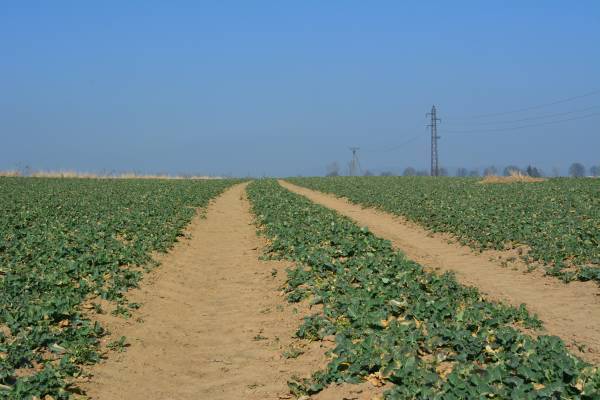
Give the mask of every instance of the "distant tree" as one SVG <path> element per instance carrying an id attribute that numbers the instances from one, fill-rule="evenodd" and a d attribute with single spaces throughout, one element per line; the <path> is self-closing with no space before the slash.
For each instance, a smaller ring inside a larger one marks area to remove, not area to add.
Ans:
<path id="1" fill-rule="evenodd" d="M 394 174 L 390 171 L 384 171 L 380 173 L 380 176 L 394 176 Z"/>
<path id="2" fill-rule="evenodd" d="M 572 165 L 569 168 L 569 175 L 576 178 L 585 176 L 585 166 L 580 163 L 575 162 L 577 163 L 570 164 Z"/>
<path id="3" fill-rule="evenodd" d="M 542 176 L 542 172 L 538 168 L 531 165 L 528 165 L 525 171 L 526 174 L 531 177 L 540 177 Z"/>
<path id="4" fill-rule="evenodd" d="M 542 169 L 538 167 L 537 166 L 538 177 L 542 177 L 546 176 L 546 175 L 543 169 Z"/>
<path id="5" fill-rule="evenodd" d="M 457 177 L 464 177 L 468 176 L 468 170 L 465 168 L 461 168 L 463 167 L 459 168 L 458 167 L 456 174 Z"/>
<path id="6" fill-rule="evenodd" d="M 524 174 L 528 176 L 532 176 L 531 173 L 535 171 L 532 171 L 533 167 L 530 165 L 528 165 L 523 171 Z"/>
<path id="7" fill-rule="evenodd" d="M 367 171 L 366 169 L 363 175 L 366 176 L 374 176 L 374 175 L 371 171 L 367 169 Z"/>
<path id="8" fill-rule="evenodd" d="M 505 167 L 503 171 L 503 176 L 510 176 L 512 172 L 513 173 L 522 173 L 521 169 L 519 167 L 512 165 L 508 165 L 510 166 Z"/>
<path id="9" fill-rule="evenodd" d="M 416 176 L 427 176 L 429 175 L 428 171 L 424 170 L 419 170 L 416 172 Z"/>
<path id="10" fill-rule="evenodd" d="M 440 169 L 439 167 L 438 174 L 440 176 L 448 176 L 449 174 L 447 169 L 443 167 L 441 167 Z"/>
<path id="11" fill-rule="evenodd" d="M 329 164 L 326 169 L 326 176 L 330 177 L 339 176 L 340 172 L 340 168 L 338 163 L 336 162 L 332 162 L 334 163 Z"/>
<path id="12" fill-rule="evenodd" d="M 413 167 L 407 167 L 403 172 L 403 176 L 415 176 L 417 172 Z"/>
<path id="13" fill-rule="evenodd" d="M 600 176 L 600 165 L 598 165 L 590 167 L 590 174 L 595 177 L 596 177 Z"/>
<path id="14" fill-rule="evenodd" d="M 496 167 L 492 165 L 493 166 L 489 166 L 484 169 L 484 176 L 487 176 L 496 175 L 498 171 Z"/>
<path id="15" fill-rule="evenodd" d="M 480 176 L 479 171 L 480 170 L 474 169 L 470 171 L 469 174 L 470 177 L 478 177 Z"/>

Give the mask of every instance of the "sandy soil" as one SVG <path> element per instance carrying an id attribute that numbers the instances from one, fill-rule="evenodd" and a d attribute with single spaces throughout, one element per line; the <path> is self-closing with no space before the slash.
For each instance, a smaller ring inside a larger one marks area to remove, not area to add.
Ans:
<path id="1" fill-rule="evenodd" d="M 125 335 L 130 346 L 123 353 L 109 352 L 107 360 L 89 369 L 92 378 L 79 384 L 90 398 L 103 400 L 226 399 L 291 399 L 286 382 L 294 375 L 306 377 L 327 363 L 326 350 L 334 345 L 330 342 L 308 343 L 292 338 L 304 315 L 315 312 L 304 305 L 289 305 L 281 293 L 287 263 L 259 260 L 264 242 L 256 233 L 243 185 L 238 185 L 227 191 L 209 206 L 204 219 L 197 217 L 188 228 L 189 239 L 181 240 L 170 253 L 158 258 L 162 265 L 144 279 L 141 288 L 128 294 L 130 301 L 142 303 L 142 307 L 133 318 L 126 320 L 102 314 L 99 319 L 112 331 L 111 340 Z M 313 398 L 324 400 L 343 399 L 370 399 L 382 390 L 367 384 L 331 387 Z M 293 347 L 305 352 L 296 358 L 284 358 L 283 353 Z"/>
<path id="2" fill-rule="evenodd" d="M 342 198 L 293 185 L 288 182 L 280 181 L 283 186 L 317 203 L 333 209 L 367 227 L 375 234 L 391 241 L 394 246 L 402 251 L 411 259 L 432 270 L 441 271 L 453 271 L 460 282 L 466 285 L 475 286 L 489 299 L 495 301 L 502 301 L 518 306 L 523 303 L 543 321 L 548 334 L 560 336 L 574 353 L 591 362 L 596 363 L 600 362 L 600 293 L 598 286 L 591 282 L 573 282 L 565 284 L 552 277 L 543 276 L 541 270 L 527 273 L 502 266 L 502 262 L 490 260 L 491 252 L 479 253 L 455 243 L 449 243 L 448 238 L 441 235 L 433 235 L 426 230 L 399 217 L 374 209 L 361 207 Z"/>

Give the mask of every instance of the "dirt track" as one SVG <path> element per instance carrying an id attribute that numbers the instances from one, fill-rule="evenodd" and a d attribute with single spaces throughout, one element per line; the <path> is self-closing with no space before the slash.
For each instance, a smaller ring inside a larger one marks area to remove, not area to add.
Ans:
<path id="1" fill-rule="evenodd" d="M 367 227 L 375 234 L 391 241 L 395 247 L 401 250 L 411 259 L 430 269 L 455 272 L 458 280 L 464 284 L 478 287 L 489 299 L 502 301 L 518 306 L 523 303 L 541 318 L 549 334 L 561 336 L 572 351 L 587 360 L 596 363 L 600 362 L 600 299 L 598 286 L 593 283 L 573 282 L 566 285 L 554 278 L 542 276 L 541 272 L 531 273 L 524 273 L 510 269 L 490 260 L 490 255 L 477 253 L 466 247 L 451 243 L 439 236 L 432 235 L 424 229 L 409 223 L 398 217 L 374 209 L 366 208 L 351 203 L 347 200 L 280 181 L 283 186 L 319 204 L 333 209 Z M 575 343 L 586 346 L 586 351 L 581 352 Z"/>
<path id="2" fill-rule="evenodd" d="M 310 344 L 292 338 L 304 315 L 312 313 L 304 304 L 289 305 L 279 293 L 285 278 L 286 263 L 259 260 L 264 242 L 256 234 L 242 184 L 227 191 L 209 206 L 205 218 L 196 217 L 186 232 L 192 238 L 181 240 L 169 254 L 159 257 L 162 265 L 144 279 L 141 289 L 130 292 L 128 298 L 143 305 L 132 319 L 126 320 L 104 314 L 100 319 L 113 333 L 111 340 L 125 335 L 130 345 L 124 353 L 111 352 L 107 360 L 91 368 L 92 379 L 80 385 L 90 398 L 103 400 L 194 399 L 289 399 L 287 381 L 294 375 L 305 377 L 327 364 L 325 350 L 333 345 L 331 341 Z M 525 303 L 543 319 L 550 333 L 588 345 L 595 351 L 580 354 L 590 361 L 600 360 L 600 299 L 594 286 L 575 283 L 565 286 L 554 281 L 520 273 L 498 266 L 483 256 L 445 242 L 413 227 L 403 225 L 402 221 L 389 215 L 350 204 L 344 200 L 284 184 L 288 187 L 305 195 L 318 203 L 331 207 L 369 227 L 375 233 L 391 240 L 412 258 L 426 266 L 455 271 L 462 282 L 480 287 L 490 298 L 506 300 L 514 304 Z M 360 385 L 332 386 L 312 398 L 316 400 L 372 399 L 383 390 L 364 383 Z M 282 353 L 293 346 L 305 352 L 297 358 L 285 358 Z"/>
<path id="3" fill-rule="evenodd" d="M 110 353 L 108 360 L 91 368 L 92 380 L 81 385 L 90 398 L 103 400 L 270 399 L 290 399 L 287 381 L 294 375 L 305 377 L 326 364 L 325 350 L 333 343 L 307 343 L 292 339 L 304 316 L 314 311 L 301 304 L 289 305 L 279 293 L 285 278 L 286 263 L 259 260 L 264 240 L 257 237 L 245 195 L 245 185 L 238 185 L 227 191 L 209 206 L 205 219 L 196 218 L 187 230 L 192 239 L 182 241 L 167 255 L 160 257 L 161 266 L 145 278 L 141 289 L 127 294 L 131 301 L 142 303 L 140 313 L 143 323 L 103 316 L 102 321 L 113 333 L 112 339 L 125 335 L 131 345 L 124 353 Z M 367 384 L 328 388 L 313 399 L 330 400 L 345 398 L 371 399 L 374 393 L 382 391 Z M 305 353 L 296 358 L 286 358 L 281 355 L 292 345 Z"/>

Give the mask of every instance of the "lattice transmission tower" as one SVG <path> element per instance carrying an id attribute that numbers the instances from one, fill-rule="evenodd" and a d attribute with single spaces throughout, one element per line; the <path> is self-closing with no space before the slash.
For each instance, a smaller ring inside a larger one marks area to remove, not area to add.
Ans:
<path id="1" fill-rule="evenodd" d="M 361 167 L 360 168 L 360 163 L 358 157 L 358 152 L 359 148 L 357 147 L 349 147 L 352 152 L 352 160 L 350 161 L 349 168 L 349 175 L 351 176 L 355 176 L 359 174 Z"/>
<path id="2" fill-rule="evenodd" d="M 430 118 L 430 122 L 427 126 L 430 128 L 431 134 L 431 165 L 430 176 L 439 176 L 440 168 L 439 169 L 438 149 L 438 145 L 437 140 L 441 138 L 437 133 L 437 123 L 442 121 L 436 116 L 436 108 L 434 104 L 430 112 L 425 115 Z"/>

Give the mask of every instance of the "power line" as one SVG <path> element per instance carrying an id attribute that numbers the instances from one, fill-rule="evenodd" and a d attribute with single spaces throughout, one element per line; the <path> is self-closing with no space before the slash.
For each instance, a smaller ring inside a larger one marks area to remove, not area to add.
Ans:
<path id="1" fill-rule="evenodd" d="M 484 125 L 505 124 L 522 122 L 526 121 L 543 119 L 565 115 L 573 114 L 600 108 L 600 106 L 592 106 L 586 108 L 564 112 L 546 114 L 542 115 L 525 118 L 518 119 L 514 120 L 494 121 L 475 122 L 474 125 Z"/>
<path id="2" fill-rule="evenodd" d="M 464 130 L 444 130 L 444 132 L 453 133 L 470 133 L 493 132 L 498 132 L 516 130 L 529 128 L 533 127 L 544 126 L 565 122 L 589 118 L 597 116 L 600 116 L 600 112 L 576 117 L 553 121 L 549 121 L 544 123 L 524 125 L 515 127 L 500 128 L 492 129 L 486 129 Z"/>
<path id="3" fill-rule="evenodd" d="M 598 94 L 600 94 L 600 89 L 580 95 L 570 97 L 562 99 L 547 103 L 540 104 L 522 108 L 509 111 L 493 113 L 482 114 L 470 116 L 468 117 L 454 118 L 455 120 L 476 119 L 505 115 L 522 112 L 538 109 L 554 105 L 568 102 L 591 96 Z"/>
<path id="4" fill-rule="evenodd" d="M 382 153 L 394 151 L 399 149 L 405 146 L 406 145 L 411 143 L 417 139 L 421 138 L 423 136 L 420 134 L 410 138 L 405 141 L 391 147 L 387 147 L 374 150 L 373 149 L 369 150 L 364 150 L 361 152 L 366 153 Z"/>

